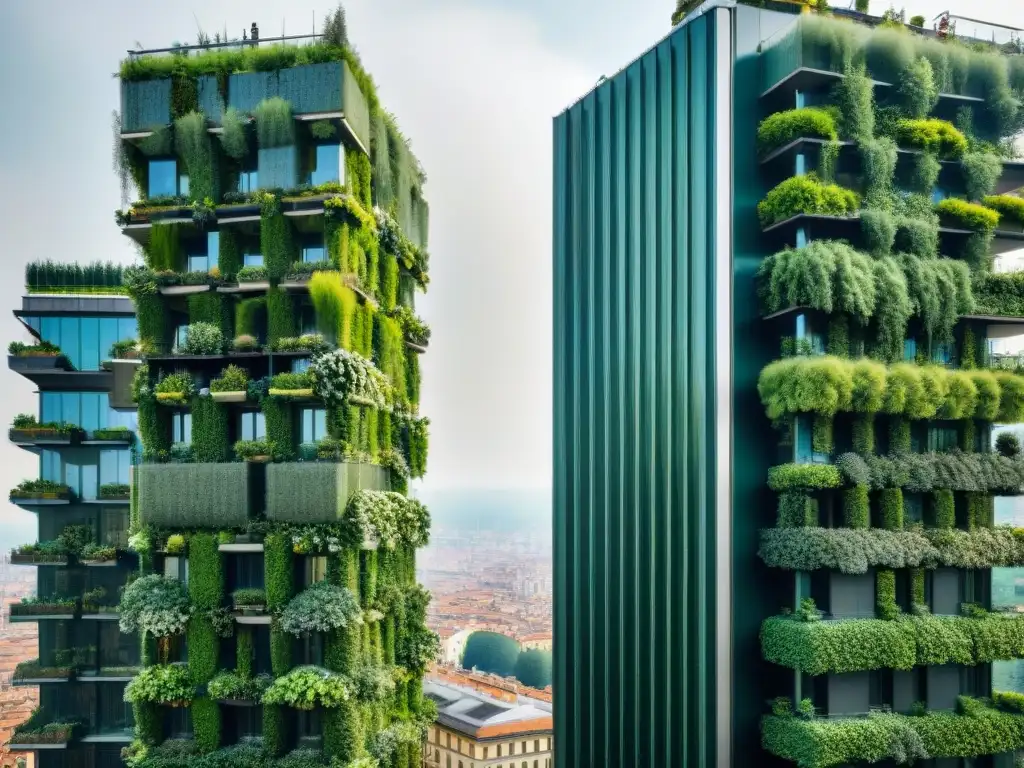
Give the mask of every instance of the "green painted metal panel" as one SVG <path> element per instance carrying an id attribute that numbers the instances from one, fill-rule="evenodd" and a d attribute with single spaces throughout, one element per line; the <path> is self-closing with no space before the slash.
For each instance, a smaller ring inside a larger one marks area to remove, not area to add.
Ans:
<path id="1" fill-rule="evenodd" d="M 715 680 L 716 676 L 715 489 L 716 466 L 715 419 L 715 126 L 716 13 L 694 19 L 554 120 L 554 369 L 555 723 L 558 768 L 585 768 L 602 765 L 706 767 L 716 764 Z"/>
<path id="2" fill-rule="evenodd" d="M 259 481 L 262 476 L 263 466 L 246 463 L 188 463 L 184 464 L 143 464 L 138 467 L 139 509 L 141 521 L 145 525 L 170 528 L 213 527 L 223 528 L 242 527 L 261 510 L 262 492 Z"/>
<path id="3" fill-rule="evenodd" d="M 377 465 L 354 463 L 299 462 L 267 465 L 266 515 L 268 520 L 301 523 L 320 523 L 335 522 L 343 517 L 349 498 L 359 490 L 389 490 L 388 471 Z"/>

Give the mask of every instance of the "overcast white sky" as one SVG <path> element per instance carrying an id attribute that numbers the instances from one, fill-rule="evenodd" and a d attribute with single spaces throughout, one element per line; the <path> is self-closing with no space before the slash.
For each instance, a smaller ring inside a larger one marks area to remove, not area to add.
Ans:
<path id="1" fill-rule="evenodd" d="M 418 307 L 433 329 L 431 349 L 424 362 L 424 411 L 433 420 L 428 488 L 549 486 L 551 473 L 551 118 L 604 75 L 611 75 L 667 32 L 675 0 L 347 0 L 349 33 L 377 82 L 384 105 L 395 114 L 427 170 L 431 209 L 431 288 Z M 6 106 L 0 125 L 0 254 L 0 329 L 5 340 L 23 338 L 9 311 L 20 303 L 24 262 L 37 258 L 132 261 L 134 251 L 113 224 L 120 193 L 111 166 L 110 112 L 119 106 L 118 81 L 111 76 L 129 46 L 163 47 L 175 41 L 195 41 L 197 22 L 209 33 L 225 29 L 233 36 L 256 20 L 264 36 L 309 31 L 334 4 L 307 0 L 213 0 L 165 3 L 107 0 L 79 4 L 55 0 L 2 0 L 0 14 L 4 43 L 0 56 L 0 102 Z M 1024 27 L 1024 7 L 1008 0 L 922 0 L 906 8 L 929 18 L 944 10 Z M 15 413 L 36 409 L 31 384 L 0 366 L 0 424 L 8 424 Z M 36 472 L 34 457 L 4 444 L 0 451 L 0 488 Z M 873 13 L 886 6 L 873 0 Z"/>

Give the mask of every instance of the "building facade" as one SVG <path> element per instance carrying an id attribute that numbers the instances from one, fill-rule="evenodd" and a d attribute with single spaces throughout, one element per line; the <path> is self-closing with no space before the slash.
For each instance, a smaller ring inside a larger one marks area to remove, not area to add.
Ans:
<path id="1" fill-rule="evenodd" d="M 427 734 L 422 765 L 426 768 L 551 768 L 555 762 L 551 708 L 551 703 L 519 695 L 516 691 L 483 683 L 478 676 L 449 671 L 442 671 L 428 676 L 424 683 L 424 695 L 436 704 L 439 716 Z"/>
<path id="2" fill-rule="evenodd" d="M 132 301 L 122 294 L 120 268 L 104 265 L 34 263 L 27 266 L 26 295 L 15 314 L 31 340 L 10 345 L 9 366 L 30 381 L 40 393 L 36 413 L 19 415 L 9 430 L 10 442 L 39 456 L 39 474 L 11 490 L 10 501 L 38 516 L 38 541 L 15 548 L 9 557 L 12 564 L 33 566 L 37 572 L 35 596 L 10 604 L 10 622 L 34 622 L 38 629 L 38 658 L 18 664 L 11 679 L 14 686 L 39 686 L 39 709 L 10 736 L 10 749 L 16 753 L 37 748 L 39 765 L 120 766 L 120 748 L 131 740 L 133 721 L 131 708 L 123 700 L 124 686 L 139 669 L 140 651 L 139 637 L 120 633 L 117 618 L 119 592 L 138 564 L 128 549 L 129 521 L 129 482 L 137 430 L 135 404 L 117 402 L 113 394 L 115 375 L 109 362 L 123 343 L 138 336 Z M 70 743 L 70 731 L 42 726 L 75 720 L 75 743 Z"/>
<path id="3" fill-rule="evenodd" d="M 426 287 L 428 207 L 423 195 L 424 173 L 347 39 L 341 10 L 321 37 L 260 40 L 256 24 L 248 41 L 129 53 L 121 68 L 120 140 L 116 155 L 124 189 L 137 191 L 138 201 L 116 212 L 118 227 L 140 246 L 143 264 L 125 269 L 118 305 L 132 327 L 98 345 L 67 318 L 50 319 L 62 302 L 106 302 L 106 298 L 55 298 L 45 313 L 26 302 L 21 319 L 55 347 L 42 350 L 69 361 L 93 386 L 48 383 L 64 381 L 32 346 L 10 359 L 42 382 L 42 418 L 94 429 L 102 404 L 63 393 L 110 388 L 110 400 L 138 411 L 136 461 L 117 462 L 119 527 L 108 521 L 103 498 L 107 457 L 101 447 L 41 447 L 43 484 L 11 493 L 21 503 L 74 511 L 41 519 L 40 539 L 53 539 L 93 514 L 98 541 L 115 528 L 132 576 L 118 586 L 105 580 L 107 601 L 94 611 L 83 604 L 94 584 L 68 581 L 63 568 L 41 570 L 40 595 L 60 594 L 59 603 L 31 611 L 41 626 L 40 653 L 130 649 L 131 657 L 113 673 L 95 661 L 95 678 L 43 696 L 40 737 L 20 747 L 38 752 L 40 768 L 57 768 L 92 740 L 105 743 L 103 761 L 124 761 L 134 768 L 207 765 L 416 766 L 434 706 L 422 697 L 422 676 L 437 652 L 437 637 L 423 625 L 429 596 L 415 581 L 416 551 L 429 537 L 428 510 L 408 495 L 409 480 L 425 474 L 428 420 L 419 414 L 420 355 L 426 352 L 430 331 L 414 313 L 414 294 Z M 43 618 L 57 627 L 91 627 L 98 639 L 42 632 Z M 96 355 L 114 346 L 110 372 L 87 373 Z M 88 703 L 98 713 L 86 728 L 78 720 Z M 84 548 L 71 562 L 88 564 Z M 113 577 L 120 569 L 91 569 Z"/>
<path id="4" fill-rule="evenodd" d="M 992 666 L 1020 658 L 1020 617 L 993 610 L 991 569 L 1024 565 L 1012 531 L 993 525 L 993 499 L 1021 494 L 1019 442 L 997 438 L 997 425 L 1020 423 L 1020 367 L 991 352 L 993 340 L 1019 334 L 1021 275 L 992 269 L 1003 254 L 1022 247 L 1022 166 L 1008 149 L 1020 127 L 1024 62 L 1017 47 L 967 47 L 938 33 L 845 11 L 823 18 L 782 2 L 766 8 L 713 0 L 691 10 L 666 38 L 554 119 L 554 387 L 555 707 L 560 766 L 853 765 L 863 761 L 948 766 L 1011 765 L 1024 740 L 1016 693 L 993 690 Z"/>

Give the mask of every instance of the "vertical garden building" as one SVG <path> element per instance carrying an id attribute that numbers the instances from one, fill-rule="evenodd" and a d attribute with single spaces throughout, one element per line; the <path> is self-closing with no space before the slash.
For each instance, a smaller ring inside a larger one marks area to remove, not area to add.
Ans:
<path id="1" fill-rule="evenodd" d="M 1016 43 L 999 48 L 844 10 L 825 17 L 782 2 L 772 9 L 714 0 L 688 10 L 669 36 L 554 119 L 554 462 L 556 727 L 561 765 L 699 766 L 915 764 L 936 767 L 1010 766 L 1024 745 L 1024 694 L 993 689 L 993 666 L 1024 657 L 1024 617 L 992 603 L 992 569 L 1024 566 L 1021 531 L 997 524 L 993 500 L 1024 491 L 1024 463 L 1018 442 L 998 428 L 1024 421 L 1024 374 L 1018 361 L 990 353 L 991 342 L 1024 332 L 1024 273 L 1006 272 L 1004 255 L 1024 246 L 1024 164 L 1014 158 L 1011 139 L 1024 127 L 1024 59 Z"/>
<path id="2" fill-rule="evenodd" d="M 123 690 L 135 729 L 122 757 L 132 766 L 264 764 L 410 767 L 418 764 L 423 729 L 437 710 L 420 693 L 425 664 L 434 657 L 436 637 L 423 626 L 428 594 L 415 582 L 415 552 L 428 537 L 429 515 L 407 492 L 409 479 L 424 475 L 428 421 L 419 415 L 419 362 L 430 333 L 413 312 L 414 294 L 427 285 L 425 176 L 394 119 L 379 103 L 373 81 L 335 23 L 331 34 L 307 40 L 135 53 L 122 63 L 117 159 L 124 187 L 139 199 L 116 214 L 119 227 L 139 245 L 144 265 L 126 269 L 123 282 L 138 317 L 137 343 L 120 350 L 142 361 L 112 383 L 116 394 L 137 406 L 140 449 L 132 472 L 127 547 L 138 564 L 116 607 L 120 630 L 135 639 L 140 669 Z M 68 722 L 78 711 L 47 712 L 54 722 Z"/>

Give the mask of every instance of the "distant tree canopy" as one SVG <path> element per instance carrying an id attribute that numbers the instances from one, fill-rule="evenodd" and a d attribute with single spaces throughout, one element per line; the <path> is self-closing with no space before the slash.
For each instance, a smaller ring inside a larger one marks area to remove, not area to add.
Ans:
<path id="1" fill-rule="evenodd" d="M 523 684 L 534 688 L 543 689 L 552 683 L 553 673 L 552 652 L 538 649 L 530 649 L 520 652 L 515 668 L 515 677 Z"/>
<path id="2" fill-rule="evenodd" d="M 501 634 L 483 631 L 474 633 L 467 639 L 462 658 L 462 667 L 469 669 L 473 668 L 505 677 L 514 676 L 520 653 L 520 646 L 515 640 Z"/>

